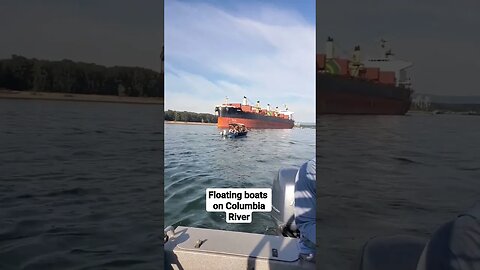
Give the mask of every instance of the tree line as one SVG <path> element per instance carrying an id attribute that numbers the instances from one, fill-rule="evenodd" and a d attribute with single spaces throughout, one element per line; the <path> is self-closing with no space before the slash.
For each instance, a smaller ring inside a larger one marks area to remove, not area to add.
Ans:
<path id="1" fill-rule="evenodd" d="M 215 123 L 217 123 L 217 116 L 212 114 L 202 113 L 198 113 L 183 111 L 178 111 L 168 110 L 166 111 L 165 112 L 165 120 L 168 121 L 172 121 L 193 122 Z"/>
<path id="2" fill-rule="evenodd" d="M 91 63 L 77 62 L 69 60 L 54 61 L 31 59 L 16 55 L 12 55 L 11 58 L 0 60 L 0 88 L 23 91 L 61 92 L 65 93 L 88 94 L 129 96 L 158 97 L 163 96 L 163 75 L 155 71 L 149 69 L 137 67 L 125 67 L 121 66 L 107 67 Z"/>

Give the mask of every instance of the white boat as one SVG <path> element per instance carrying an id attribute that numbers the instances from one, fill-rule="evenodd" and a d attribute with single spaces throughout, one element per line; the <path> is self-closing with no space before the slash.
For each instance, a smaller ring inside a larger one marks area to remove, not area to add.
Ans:
<path id="1" fill-rule="evenodd" d="M 290 168 L 288 169 L 281 169 L 273 182 L 272 193 L 272 216 L 278 227 L 278 235 L 266 235 L 260 234 L 179 226 L 175 228 L 170 226 L 165 229 L 164 234 L 165 269 L 186 270 L 199 270 L 203 269 L 214 270 L 236 269 L 241 270 L 249 269 L 261 270 L 265 269 L 276 270 L 306 270 L 315 269 L 315 263 L 306 259 L 301 259 L 297 246 L 299 240 L 293 217 L 294 184 L 297 169 Z"/>

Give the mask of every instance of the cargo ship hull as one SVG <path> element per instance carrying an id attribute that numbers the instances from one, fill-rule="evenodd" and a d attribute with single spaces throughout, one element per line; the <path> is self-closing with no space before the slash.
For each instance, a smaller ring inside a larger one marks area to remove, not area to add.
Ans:
<path id="1" fill-rule="evenodd" d="M 411 90 L 404 88 L 367 81 L 349 77 L 345 77 L 326 73 L 317 73 L 316 84 L 318 102 L 317 103 L 317 114 L 361 114 L 384 115 L 403 115 L 409 110 L 411 102 Z"/>
<path id="2" fill-rule="evenodd" d="M 244 124 L 248 129 L 291 129 L 294 125 L 294 121 L 290 119 L 285 119 L 277 117 L 258 114 L 259 113 L 247 112 L 231 108 L 227 108 L 223 107 L 218 109 L 218 117 L 217 128 L 228 128 L 229 124 L 236 123 Z"/>

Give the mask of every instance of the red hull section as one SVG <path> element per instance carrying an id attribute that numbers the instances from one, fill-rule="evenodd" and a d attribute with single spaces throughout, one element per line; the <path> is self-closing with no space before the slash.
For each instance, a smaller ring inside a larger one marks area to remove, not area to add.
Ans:
<path id="1" fill-rule="evenodd" d="M 377 115 L 381 114 L 386 115 L 404 115 L 409 110 L 410 102 L 406 102 L 402 100 L 398 100 L 379 97 L 337 93 L 318 93 L 317 114 L 370 114 Z"/>
<path id="2" fill-rule="evenodd" d="M 404 115 L 409 109 L 411 102 L 411 90 L 405 88 L 357 79 L 322 73 L 318 73 L 316 82 L 317 94 L 317 114 L 357 114 L 388 115 Z"/>
<path id="3" fill-rule="evenodd" d="M 294 124 L 294 122 L 293 121 L 283 122 L 275 122 L 265 121 L 257 119 L 234 118 L 226 117 L 218 117 L 218 121 L 217 126 L 219 128 L 228 128 L 230 123 L 237 123 L 244 124 L 247 128 L 252 129 L 289 129 L 293 128 Z"/>

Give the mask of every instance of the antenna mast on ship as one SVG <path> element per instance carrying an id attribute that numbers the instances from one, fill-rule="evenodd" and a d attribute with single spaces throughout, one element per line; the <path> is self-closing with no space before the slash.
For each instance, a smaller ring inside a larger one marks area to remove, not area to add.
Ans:
<path id="1" fill-rule="evenodd" d="M 381 41 L 381 47 L 384 51 L 385 60 L 386 59 L 390 59 L 391 56 L 395 56 L 394 55 L 392 52 L 391 48 L 387 48 L 386 44 L 387 42 L 388 41 L 382 38 Z"/>

